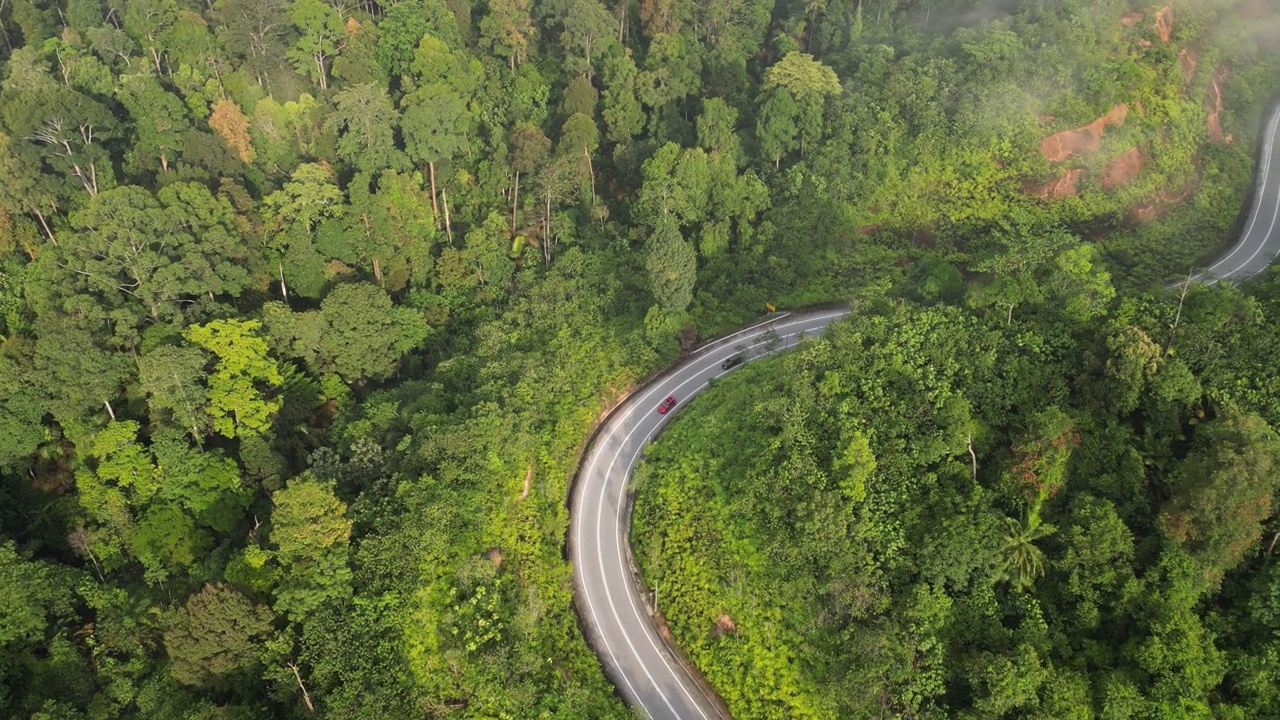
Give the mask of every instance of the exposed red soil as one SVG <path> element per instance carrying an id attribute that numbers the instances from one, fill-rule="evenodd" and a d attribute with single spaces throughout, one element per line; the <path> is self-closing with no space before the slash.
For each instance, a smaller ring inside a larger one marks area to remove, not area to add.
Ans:
<path id="1" fill-rule="evenodd" d="M 717 617 L 716 626 L 712 633 L 713 637 L 719 637 L 726 634 L 736 633 L 736 625 L 730 616 L 722 613 Z"/>
<path id="2" fill-rule="evenodd" d="M 1162 191 L 1148 203 L 1136 206 L 1129 212 L 1129 219 L 1131 223 L 1145 222 L 1156 219 L 1169 207 L 1183 201 L 1199 186 L 1199 176 L 1193 178 L 1181 187 L 1177 189 L 1170 189 Z"/>
<path id="3" fill-rule="evenodd" d="M 531 490 L 532 482 L 534 475 L 534 463 L 529 463 L 523 483 L 522 491 L 520 497 L 521 500 L 527 498 Z"/>
<path id="4" fill-rule="evenodd" d="M 1076 195 L 1079 190 L 1079 183 L 1085 172 L 1083 168 L 1072 168 L 1056 179 L 1043 185 L 1028 184 L 1024 189 L 1029 193 L 1046 200 L 1056 199 Z"/>
<path id="5" fill-rule="evenodd" d="M 1039 148 L 1042 155 L 1052 162 L 1060 162 L 1079 152 L 1094 152 L 1100 148 L 1102 133 L 1109 125 L 1123 125 L 1128 114 L 1128 105 L 1121 103 L 1115 106 L 1105 115 L 1089 124 L 1079 128 L 1059 132 L 1042 141 Z"/>
<path id="6" fill-rule="evenodd" d="M 1198 55 L 1194 49 L 1188 48 L 1183 48 L 1180 52 L 1178 58 L 1185 85 L 1190 85 L 1193 79 L 1194 73 L 1198 64 Z"/>
<path id="7" fill-rule="evenodd" d="M 1228 72 L 1226 68 L 1220 66 L 1213 76 L 1210 88 L 1209 99 L 1210 110 L 1207 121 L 1210 140 L 1230 144 L 1233 140 L 1233 136 L 1224 134 L 1221 127 L 1220 115 L 1223 108 L 1222 91 L 1222 82 L 1226 79 Z"/>
<path id="8" fill-rule="evenodd" d="M 1146 159 L 1140 148 L 1134 147 L 1112 161 L 1107 170 L 1101 179 L 1101 186 L 1105 189 L 1111 189 L 1130 182 L 1141 171 L 1145 164 Z"/>
<path id="9" fill-rule="evenodd" d="M 1154 28 L 1163 43 L 1167 43 L 1170 41 L 1173 25 L 1173 5 L 1168 5 L 1158 10 L 1155 16 L 1155 23 Z"/>
<path id="10" fill-rule="evenodd" d="M 1127 27 L 1141 22 L 1145 19 L 1145 15 L 1143 13 L 1136 12 L 1123 15 L 1120 19 L 1121 24 Z"/>
<path id="11" fill-rule="evenodd" d="M 672 641 L 672 635 L 665 620 L 665 616 L 659 611 L 655 611 L 652 616 L 658 626 L 659 635 L 665 640 Z"/>

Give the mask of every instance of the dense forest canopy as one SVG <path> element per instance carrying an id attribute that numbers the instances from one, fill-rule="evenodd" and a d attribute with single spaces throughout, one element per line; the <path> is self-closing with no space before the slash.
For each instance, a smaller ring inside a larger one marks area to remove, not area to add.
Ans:
<path id="1" fill-rule="evenodd" d="M 874 516 L 890 525 L 871 547 L 841 555 L 862 524 L 817 556 L 792 549 L 816 592 L 832 571 L 844 578 L 834 615 L 790 604 L 806 586 L 768 586 L 779 652 L 798 651 L 794 632 L 815 632 L 812 662 L 883 662 L 877 695 L 839 692 L 859 678 L 770 656 L 781 688 L 760 686 L 761 713 L 1021 712 L 1053 686 L 1086 717 L 1100 682 L 1145 717 L 1187 685 L 1183 713 L 1275 715 L 1274 619 L 1255 536 L 1270 510 L 1244 501 L 1269 497 L 1275 416 L 1268 298 L 1197 289 L 1181 303 L 1152 290 L 1211 256 L 1228 240 L 1248 186 L 1256 127 L 1277 78 L 1276 11 L 1255 0 L 636 0 L 0 0 L 0 716 L 26 718 L 627 717 L 577 627 L 564 548 L 567 488 L 590 426 L 617 396 L 690 346 L 765 310 L 860 297 L 862 321 L 789 361 L 809 366 L 778 391 L 769 451 L 841 476 L 823 513 L 874 502 L 885 484 L 918 470 Z M 856 395 L 899 433 L 799 420 Z M 1023 513 L 1014 465 L 1036 457 L 1064 486 Z M 964 559 L 907 547 L 924 520 L 948 515 L 956 553 L 991 526 Z M 996 572 L 1004 516 L 1020 521 L 1025 579 Z M 859 332 L 893 356 L 927 348 L 934 370 L 902 358 L 892 374 L 849 349 Z M 830 524 L 809 510 L 760 504 L 761 517 Z M 977 479 L 954 456 L 963 430 L 981 457 Z M 701 662 L 700 627 L 672 619 Z M 913 382 L 928 390 L 931 405 L 898 401 Z M 865 519 L 858 508 L 830 521 L 840 533 Z M 941 632 L 984 641 L 960 652 Z M 1220 496 L 1243 514 L 1207 509 Z M 821 445 L 809 461 L 794 443 Z"/>

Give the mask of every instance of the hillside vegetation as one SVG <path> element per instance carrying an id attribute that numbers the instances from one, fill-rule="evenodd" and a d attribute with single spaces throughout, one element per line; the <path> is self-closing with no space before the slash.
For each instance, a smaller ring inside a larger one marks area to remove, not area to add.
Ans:
<path id="1" fill-rule="evenodd" d="M 633 537 L 635 553 L 673 637 L 725 698 L 736 718 L 918 717 L 925 718 L 1270 718 L 1279 710 L 1280 640 L 1274 608 L 1280 581 L 1275 559 L 1280 407 L 1274 349 L 1280 340 L 1274 283 L 1258 297 L 1193 287 L 1186 297 L 1138 295 L 1084 322 L 1061 311 L 1081 297 L 1069 295 L 1044 304 L 1011 323 L 995 314 L 881 298 L 857 302 L 849 319 L 794 352 L 727 376 L 681 413 L 638 471 Z"/>
<path id="2" fill-rule="evenodd" d="M 1027 524 L 1013 490 L 978 492 L 998 479 L 1007 437 L 1039 439 L 1032 418 L 1074 429 L 1069 463 L 1098 441 L 1089 424 L 1111 416 L 1157 462 L 1174 427 L 1196 422 L 1266 457 L 1269 384 L 1247 369 L 1267 358 L 1266 303 L 1214 292 L 1186 300 L 1202 341 L 1169 335 L 1168 301 L 1130 294 L 1182 274 L 1226 243 L 1247 189 L 1257 126 L 1280 67 L 1269 35 L 1277 15 L 1259 2 L 1101 0 L 0 0 L 0 716 L 19 718 L 627 718 L 577 625 L 564 550 L 567 494 L 581 445 L 599 415 L 628 388 L 690 346 L 764 312 L 865 294 L 861 321 L 974 332 L 924 373 L 946 411 L 917 476 L 882 515 L 901 539 L 919 530 L 895 513 L 965 479 L 949 459 L 971 424 L 981 472 L 958 497 Z M 911 585 L 908 553 L 887 540 L 857 560 L 834 612 L 792 605 L 782 584 L 774 613 L 777 682 L 741 679 L 778 713 L 825 712 L 841 701 L 821 688 L 853 679 L 795 663 L 812 655 L 787 633 L 853 631 Z M 1191 504 L 1146 513 L 1097 488 L 1089 511 L 1130 524 L 1136 563 L 1149 563 L 1147 521 L 1234 582 L 1227 558 L 1255 557 L 1244 533 L 1205 541 Z M 1134 407 L 1095 415 L 1067 367 L 1084 353 L 1122 380 Z M 877 711 L 936 701 L 960 708 L 1004 674 L 955 684 L 949 664 L 910 700 L 885 700 Z M 1012 594 L 979 555 L 947 572 L 1032 619 L 1031 592 Z M 1041 640 L 983 645 L 992 663 L 1063 665 Z M 1068 538 L 1061 493 L 1045 500 L 1031 548 Z M 944 622 L 945 582 L 928 576 L 918 601 L 922 637 Z M 881 437 L 868 434 L 847 461 L 893 469 Z M 1268 669 L 1227 659 L 1236 688 L 1266 686 Z M 928 406 L 892 405 L 911 448 Z M 875 473 L 849 485 L 849 503 L 879 502 Z M 1217 583 L 1217 576 L 1177 564 L 1167 582 Z M 1171 464 L 1209 442 L 1187 432 L 1168 452 Z M 874 300 L 891 292 L 939 307 L 923 312 Z M 702 661 L 697 620 L 671 620 Z M 1116 693 L 1151 693 L 1147 679 L 1119 674 Z M 1106 342 L 1113 336 L 1133 363 L 1109 369 Z M 1137 409 L 1172 402 L 1151 434 Z M 1076 689 L 1104 662 L 1077 655 Z M 1123 432 L 1101 444 L 1132 465 Z M 747 633 L 762 628 L 735 607 L 725 610 Z M 1221 614 L 1244 638 L 1241 603 Z M 847 371 L 832 398 L 865 380 Z M 1195 688 L 1222 686 L 1213 664 Z M 1204 608 L 1190 588 L 1177 608 Z M 718 605 L 689 594 L 689 612 Z"/>

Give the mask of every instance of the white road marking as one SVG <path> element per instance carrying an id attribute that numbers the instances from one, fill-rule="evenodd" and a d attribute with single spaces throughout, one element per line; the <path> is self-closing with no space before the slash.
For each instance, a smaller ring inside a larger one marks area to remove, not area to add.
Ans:
<path id="1" fill-rule="evenodd" d="M 1266 184 L 1274 151 L 1274 143 L 1277 130 L 1280 125 L 1280 109 L 1273 116 L 1260 159 L 1262 166 L 1258 182 L 1256 207 L 1260 207 L 1266 192 Z M 1245 247 L 1260 213 L 1255 211 L 1251 215 L 1250 222 L 1239 243 L 1226 255 L 1204 271 L 1195 275 L 1192 279 L 1197 280 L 1214 275 L 1216 269 L 1227 262 Z M 1232 270 L 1223 274 L 1219 277 L 1213 277 L 1206 282 L 1211 285 L 1217 283 L 1219 279 L 1230 278 L 1231 275 L 1247 266 L 1265 246 L 1265 240 L 1275 225 L 1277 214 L 1273 213 L 1272 223 L 1264 240 L 1249 258 Z M 1280 202 L 1277 202 L 1277 213 L 1280 213 Z"/>
<path id="2" fill-rule="evenodd" d="M 737 336 L 763 326 L 780 320 L 791 315 L 791 312 L 784 312 L 773 318 L 761 322 L 739 331 L 715 340 L 692 352 L 691 355 L 697 355 L 703 352 L 719 345 Z"/>

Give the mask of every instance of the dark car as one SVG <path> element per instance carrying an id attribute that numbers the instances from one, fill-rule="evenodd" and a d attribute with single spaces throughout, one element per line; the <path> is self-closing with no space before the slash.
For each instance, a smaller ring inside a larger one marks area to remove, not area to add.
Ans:
<path id="1" fill-rule="evenodd" d="M 665 400 L 661 402 L 657 408 L 658 414 L 666 414 L 670 409 L 676 405 L 677 401 L 674 396 L 668 396 Z"/>
<path id="2" fill-rule="evenodd" d="M 728 358 L 721 363 L 722 370 L 729 370 L 741 364 L 744 360 L 744 356 L 741 354 L 737 354 Z"/>

